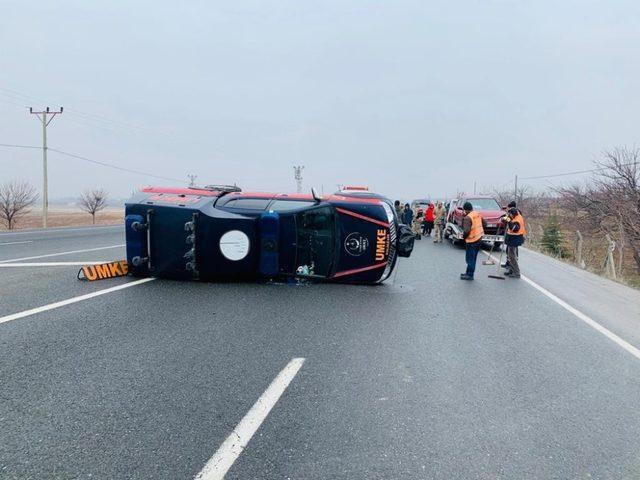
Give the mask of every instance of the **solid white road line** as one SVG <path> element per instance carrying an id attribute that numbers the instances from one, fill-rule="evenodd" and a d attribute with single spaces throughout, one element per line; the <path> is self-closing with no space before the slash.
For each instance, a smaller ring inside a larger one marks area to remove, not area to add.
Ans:
<path id="1" fill-rule="evenodd" d="M 41 233 L 53 233 L 60 232 L 64 233 L 67 232 L 88 231 L 113 228 L 117 227 L 124 228 L 124 224 L 111 224 L 109 225 L 93 225 L 85 227 L 50 227 L 45 229 L 41 228 L 32 229 L 28 229 L 21 231 L 17 231 L 13 230 L 9 232 L 7 230 L 0 234 L 0 239 L 4 236 L 29 235 Z"/>
<path id="2" fill-rule="evenodd" d="M 570 305 L 527 277 L 525 276 L 521 276 L 522 279 L 536 289 L 571 313 L 591 327 L 608 338 L 633 355 L 640 360 L 640 350 L 595 321 L 585 314 Z"/>
<path id="3" fill-rule="evenodd" d="M 25 267 L 38 267 L 61 266 L 74 266 L 95 265 L 97 264 L 108 263 L 103 260 L 99 261 L 69 262 L 52 262 L 30 263 L 29 262 L 23 263 L 10 263 L 0 264 L 0 268 Z"/>
<path id="4" fill-rule="evenodd" d="M 53 303 L 21 312 L 0 317 L 0 324 L 15 320 L 58 308 L 64 306 L 79 302 L 124 289 L 145 283 L 155 280 L 155 277 L 150 277 L 119 285 L 105 289 Z"/>
<path id="5" fill-rule="evenodd" d="M 17 241 L 15 242 L 6 242 L 0 243 L 0 246 L 7 245 L 24 244 L 34 243 L 32 242 L 34 241 Z"/>
<path id="6" fill-rule="evenodd" d="M 222 479 L 249 442 L 269 413 L 298 372 L 305 360 L 304 358 L 293 358 L 274 380 L 219 448 L 196 477 L 195 480 L 217 480 Z"/>
<path id="7" fill-rule="evenodd" d="M 125 246 L 125 244 L 118 244 L 109 246 L 86 249 L 54 253 L 50 254 L 40 255 L 27 257 L 17 258 L 5 260 L 0 261 L 0 264 L 5 263 L 16 262 L 35 259 L 52 257 L 71 254 L 97 251 L 110 249 L 117 248 Z"/>
<path id="8" fill-rule="evenodd" d="M 562 307 L 591 327 L 611 340 L 630 353 L 637 358 L 640 359 L 640 350 L 629 343 L 597 322 L 591 318 L 555 295 L 543 287 L 524 275 L 521 275 L 521 279 Z M 485 252 L 489 256 L 498 261 L 495 257 Z"/>

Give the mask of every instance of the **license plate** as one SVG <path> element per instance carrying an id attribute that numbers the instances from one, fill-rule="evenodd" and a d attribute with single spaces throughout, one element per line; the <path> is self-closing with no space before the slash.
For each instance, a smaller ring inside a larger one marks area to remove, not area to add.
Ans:
<path id="1" fill-rule="evenodd" d="M 504 241 L 504 237 L 503 236 L 495 235 L 484 235 L 482 238 L 483 241 L 488 242 L 502 242 Z"/>

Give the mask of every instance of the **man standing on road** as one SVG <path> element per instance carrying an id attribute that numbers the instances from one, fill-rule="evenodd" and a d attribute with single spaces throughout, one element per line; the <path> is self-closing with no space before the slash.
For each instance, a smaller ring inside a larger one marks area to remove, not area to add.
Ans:
<path id="1" fill-rule="evenodd" d="M 394 208 L 395 210 L 399 221 L 402 222 L 403 214 L 403 208 L 399 200 L 395 200 L 394 204 Z"/>
<path id="2" fill-rule="evenodd" d="M 434 225 L 434 243 L 443 243 L 443 234 L 445 226 L 446 209 L 444 207 L 442 202 L 438 202 L 437 206 L 435 210 Z"/>
<path id="3" fill-rule="evenodd" d="M 406 203 L 402 212 L 401 219 L 402 222 L 410 227 L 412 226 L 413 218 L 413 212 L 410 207 L 411 206 L 407 203 Z"/>
<path id="4" fill-rule="evenodd" d="M 434 214 L 435 207 L 434 207 L 433 203 L 430 203 L 425 211 L 423 226 L 425 235 L 430 236 L 434 226 L 435 215 Z"/>
<path id="5" fill-rule="evenodd" d="M 514 278 L 521 278 L 518 260 L 518 247 L 524 243 L 526 232 L 525 222 L 520 212 L 515 206 L 515 202 L 512 202 L 514 207 L 510 207 L 507 213 L 502 219 L 507 228 L 505 238 L 505 243 L 507 247 L 507 261 L 508 269 L 505 275 Z"/>
<path id="6" fill-rule="evenodd" d="M 412 226 L 412 231 L 416 238 L 416 239 L 421 240 L 421 231 L 423 216 L 423 211 L 417 204 L 413 213 L 413 218 L 411 226 Z"/>
<path id="7" fill-rule="evenodd" d="M 478 212 L 474 211 L 471 202 L 465 202 L 463 208 L 465 215 L 463 218 L 463 236 L 466 246 L 466 258 L 467 268 L 465 273 L 460 275 L 460 280 L 473 280 L 476 266 L 477 256 L 482 243 L 482 239 L 486 222 Z"/>

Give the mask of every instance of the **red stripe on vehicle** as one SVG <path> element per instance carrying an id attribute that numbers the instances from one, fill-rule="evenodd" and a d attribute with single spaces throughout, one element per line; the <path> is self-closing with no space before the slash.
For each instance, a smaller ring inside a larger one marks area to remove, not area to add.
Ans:
<path id="1" fill-rule="evenodd" d="M 385 222 L 363 215 L 359 214 L 355 212 L 337 207 L 336 210 L 341 213 L 349 215 L 375 224 L 380 225 L 384 227 L 389 228 L 390 224 Z"/>
<path id="2" fill-rule="evenodd" d="M 384 267 L 387 265 L 387 262 L 383 262 L 371 266 L 355 269 L 339 272 L 335 274 L 333 278 L 349 275 L 352 275 L 358 273 Z"/>
<path id="3" fill-rule="evenodd" d="M 214 197 L 219 196 L 221 192 L 213 190 L 207 190 L 192 188 L 185 188 L 163 187 L 144 187 L 140 192 L 146 193 L 167 194 L 182 195 L 203 196 Z"/>

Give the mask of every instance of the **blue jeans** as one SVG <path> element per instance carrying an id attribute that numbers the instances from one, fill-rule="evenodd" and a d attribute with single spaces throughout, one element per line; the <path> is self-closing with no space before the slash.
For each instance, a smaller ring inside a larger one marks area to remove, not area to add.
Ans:
<path id="1" fill-rule="evenodd" d="M 466 243 L 466 259 L 467 267 L 466 274 L 471 277 L 473 277 L 475 272 L 477 257 L 481 244 L 481 242 L 477 242 L 473 243 Z"/>

